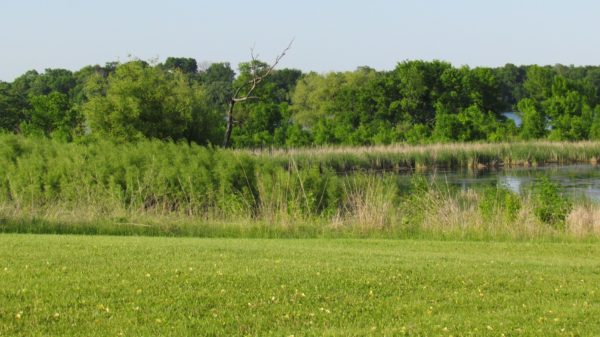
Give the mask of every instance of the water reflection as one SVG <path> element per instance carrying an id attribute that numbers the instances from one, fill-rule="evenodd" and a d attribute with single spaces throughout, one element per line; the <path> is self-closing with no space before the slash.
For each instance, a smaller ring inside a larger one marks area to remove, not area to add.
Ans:
<path id="1" fill-rule="evenodd" d="M 520 193 L 522 190 L 523 183 L 523 179 L 518 177 L 512 176 L 499 176 L 498 179 L 498 184 L 503 186 L 516 193 Z"/>
<path id="2" fill-rule="evenodd" d="M 523 168 L 492 170 L 487 170 L 441 171 L 422 173 L 440 183 L 459 187 L 465 189 L 480 186 L 503 186 L 516 193 L 525 193 L 529 191 L 531 184 L 544 175 L 548 176 L 552 180 L 564 187 L 565 192 L 575 197 L 583 196 L 595 201 L 600 202 L 600 167 L 595 165 L 570 165 L 566 166 L 550 166 L 534 168 Z M 409 175 L 401 179 L 410 180 Z"/>

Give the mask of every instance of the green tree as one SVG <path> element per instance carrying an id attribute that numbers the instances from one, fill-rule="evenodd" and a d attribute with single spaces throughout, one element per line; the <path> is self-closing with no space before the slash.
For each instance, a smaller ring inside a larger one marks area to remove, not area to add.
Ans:
<path id="1" fill-rule="evenodd" d="M 74 109 L 73 110 L 68 95 L 55 91 L 47 95 L 31 96 L 30 103 L 32 108 L 27 114 L 27 121 L 22 123 L 20 127 L 23 133 L 31 135 L 39 135 L 50 136 L 65 141 L 71 141 L 76 134 L 81 132 L 81 118 Z"/>
<path id="2" fill-rule="evenodd" d="M 501 109 L 505 112 L 514 111 L 518 102 L 523 98 L 525 94 L 523 86 L 526 76 L 526 71 L 525 67 L 521 66 L 518 67 L 509 63 L 502 67 L 494 69 L 495 75 L 497 79 L 498 83 L 499 98 L 501 103 Z"/>
<path id="3" fill-rule="evenodd" d="M 77 82 L 73 74 L 70 70 L 62 69 L 46 69 L 43 74 L 39 74 L 31 84 L 31 88 L 29 90 L 29 95 L 47 95 L 53 92 L 58 92 L 66 95 L 70 95 Z"/>
<path id="4" fill-rule="evenodd" d="M 333 113 L 334 97 L 338 94 L 346 80 L 344 76 L 340 73 L 331 73 L 323 75 L 312 72 L 301 77 L 298 81 L 291 95 L 292 108 L 292 117 L 294 122 L 309 130 L 313 130 L 319 122 L 325 119 L 333 117 Z"/>
<path id="5" fill-rule="evenodd" d="M 216 112 L 217 111 L 221 114 L 226 110 L 233 90 L 232 85 L 235 78 L 235 72 L 231 68 L 229 63 L 213 63 L 205 70 L 201 71 L 198 75 L 199 80 L 204 89 L 209 109 Z"/>
<path id="6" fill-rule="evenodd" d="M 552 95 L 552 88 L 555 74 L 551 68 L 534 65 L 534 66 L 529 67 L 526 73 L 526 80 L 523 85 L 527 97 L 533 99 L 537 103 L 544 101 Z"/>
<path id="7" fill-rule="evenodd" d="M 446 108 L 441 105 L 438 105 L 436 110 L 435 121 L 435 125 L 432 133 L 432 137 L 435 141 L 442 142 L 447 142 L 459 139 L 461 124 L 456 114 L 450 113 Z"/>
<path id="8" fill-rule="evenodd" d="M 11 91 L 11 85 L 8 83 L 0 81 L 0 130 L 4 130 L 12 132 L 17 132 L 19 129 L 19 125 L 24 119 L 24 111 L 20 109 L 18 99 L 16 99 Z"/>
<path id="9" fill-rule="evenodd" d="M 306 146 L 310 145 L 313 141 L 312 142 L 311 135 L 307 131 L 302 129 L 299 125 L 293 124 L 288 126 L 285 130 L 286 131 L 285 144 L 288 147 L 299 147 Z M 279 129 L 282 130 L 284 129 Z"/>
<path id="10" fill-rule="evenodd" d="M 97 76 L 90 78 L 86 87 L 90 100 L 83 106 L 92 132 L 102 135 L 106 135 L 119 140 L 131 141 L 143 137 L 174 140 L 185 139 L 203 144 L 214 140 L 210 131 L 214 129 L 214 119 L 204 108 L 204 94 L 200 88 L 187 80 L 186 76 L 179 72 L 169 73 L 158 67 L 152 67 L 143 62 L 133 61 L 118 66 L 113 74 L 104 79 Z"/>
<path id="11" fill-rule="evenodd" d="M 600 105 L 594 109 L 594 114 L 592 123 L 590 127 L 589 137 L 593 140 L 600 140 Z"/>
<path id="12" fill-rule="evenodd" d="M 226 114 L 226 121 L 225 134 L 223 142 L 223 147 L 227 147 L 231 146 L 231 139 L 235 122 L 236 107 L 240 107 L 240 103 L 258 98 L 260 96 L 254 95 L 256 90 L 259 89 L 262 83 L 271 76 L 275 68 L 291 47 L 293 40 L 278 56 L 272 64 L 267 64 L 256 59 L 252 52 L 252 62 L 243 63 L 239 65 L 240 74 L 234 82 L 232 86 L 232 93 L 228 100 L 228 108 Z"/>
<path id="13" fill-rule="evenodd" d="M 409 116 L 412 123 L 418 123 L 432 125 L 435 123 L 436 110 L 435 105 L 439 98 L 445 92 L 442 77 L 443 73 L 452 68 L 449 63 L 438 61 L 429 62 L 421 61 L 407 61 L 398 64 L 392 72 L 391 84 L 395 89 L 396 93 L 392 97 L 396 101 L 392 103 L 394 108 L 398 109 L 400 114 Z"/>
<path id="14" fill-rule="evenodd" d="M 194 58 L 172 57 L 168 57 L 164 63 L 164 68 L 168 70 L 177 70 L 182 72 L 188 75 L 192 75 L 196 74 L 198 70 L 198 66 L 197 62 Z"/>
<path id="15" fill-rule="evenodd" d="M 517 108 L 521 117 L 522 123 L 521 127 L 520 134 L 523 139 L 536 139 L 544 137 L 546 133 L 546 120 L 545 115 L 538 111 L 535 102 L 531 99 L 527 98 L 522 100 L 518 102 Z"/>
<path id="16" fill-rule="evenodd" d="M 237 126 L 232 135 L 232 142 L 234 146 L 256 147 L 289 145 L 285 139 L 288 129 L 292 124 L 289 108 L 289 91 L 294 85 L 296 80 L 299 76 L 299 71 L 288 69 L 272 71 L 253 92 L 254 99 L 246 101 L 244 105 L 237 105 L 235 112 L 235 118 Z M 238 81 L 242 81 L 250 76 L 246 69 L 241 68 L 241 75 Z M 295 133 L 296 137 L 303 135 L 302 129 L 293 129 L 289 130 Z M 304 136 L 296 140 L 306 141 Z"/>
<path id="17" fill-rule="evenodd" d="M 593 119 L 593 112 L 586 102 L 587 98 L 581 94 L 581 92 L 574 83 L 561 76 L 556 76 L 552 88 L 552 96 L 543 102 L 542 106 L 546 113 L 549 117 L 552 128 L 550 132 L 549 137 L 554 140 L 576 140 L 587 139 L 589 135 L 589 129 Z"/>

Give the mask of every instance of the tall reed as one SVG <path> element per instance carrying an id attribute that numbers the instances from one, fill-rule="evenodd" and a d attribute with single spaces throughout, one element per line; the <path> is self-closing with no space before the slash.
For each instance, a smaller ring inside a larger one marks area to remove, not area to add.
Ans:
<path id="1" fill-rule="evenodd" d="M 532 141 L 528 142 L 500 143 L 461 143 L 418 145 L 409 145 L 403 144 L 361 147 L 324 147 L 293 149 L 256 150 L 251 152 L 265 160 L 274 160 L 284 165 L 289 158 L 294 158 L 299 165 L 323 165 L 340 172 L 356 170 L 384 170 L 388 171 L 415 170 L 437 168 L 475 168 L 509 166 L 530 166 L 548 164 L 589 163 L 596 163 L 600 157 L 600 143 L 591 141 L 569 142 Z M 240 150 L 240 153 L 248 151 Z"/>

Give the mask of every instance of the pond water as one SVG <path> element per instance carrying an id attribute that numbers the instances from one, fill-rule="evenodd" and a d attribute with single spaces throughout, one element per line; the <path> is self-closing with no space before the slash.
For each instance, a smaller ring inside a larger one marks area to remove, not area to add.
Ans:
<path id="1" fill-rule="evenodd" d="M 457 186 L 464 189 L 483 186 L 503 186 L 517 193 L 525 193 L 530 190 L 531 184 L 545 175 L 564 188 L 564 192 L 574 197 L 585 197 L 600 203 L 600 166 L 594 165 L 568 165 L 566 166 L 548 166 L 532 168 L 517 168 L 490 170 L 484 170 L 444 171 L 438 170 L 434 172 L 422 173 L 418 173 L 425 175 L 439 183 L 451 186 Z M 405 176 L 401 178 L 406 184 L 410 184 L 410 176 Z"/>

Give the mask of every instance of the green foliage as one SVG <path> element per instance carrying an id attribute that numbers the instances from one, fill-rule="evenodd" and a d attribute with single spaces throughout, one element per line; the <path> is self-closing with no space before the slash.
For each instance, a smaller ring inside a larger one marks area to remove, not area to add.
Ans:
<path id="1" fill-rule="evenodd" d="M 587 98 L 581 95 L 580 91 L 575 88 L 575 84 L 568 82 L 564 77 L 556 77 L 552 89 L 553 95 L 541 104 L 544 108 L 551 120 L 552 129 L 550 133 L 549 138 L 553 140 L 579 140 L 588 138 L 589 130 L 593 117 L 593 112 L 586 102 Z"/>
<path id="2" fill-rule="evenodd" d="M 20 129 L 26 135 L 32 135 L 39 134 L 66 141 L 71 141 L 77 135 L 82 133 L 81 117 L 76 110 L 72 107 L 67 95 L 55 91 L 47 95 L 39 96 L 31 96 L 29 100 L 32 109 L 27 113 L 28 121 L 21 124 Z"/>
<path id="3" fill-rule="evenodd" d="M 518 110 L 520 111 L 522 120 L 522 124 L 520 133 L 522 138 L 526 140 L 539 138 L 543 137 L 546 133 L 546 120 L 544 115 L 538 111 L 533 100 L 531 99 L 524 99 L 518 102 Z"/>
<path id="4" fill-rule="evenodd" d="M 284 143 L 288 147 L 302 147 L 310 145 L 312 141 L 311 136 L 307 131 L 302 129 L 298 124 L 294 124 L 289 126 L 285 129 L 286 133 L 285 135 L 278 139 L 275 143 L 280 143 L 278 144 Z M 283 128 L 279 130 L 284 130 Z"/>
<path id="5" fill-rule="evenodd" d="M 84 110 L 93 133 L 109 136 L 114 139 L 127 141 L 138 140 L 144 137 L 165 140 L 170 139 L 174 140 L 185 139 L 203 144 L 216 140 L 212 132 L 216 118 L 212 116 L 210 111 L 206 111 L 204 103 L 204 94 L 201 88 L 189 83 L 186 77 L 178 72 L 171 74 L 157 67 L 152 67 L 138 61 L 134 61 L 119 66 L 105 81 L 96 77 L 89 80 L 88 85 L 89 101 L 85 103 Z"/>
<path id="6" fill-rule="evenodd" d="M 500 216 L 501 221 L 508 223 L 515 221 L 521 208 L 521 198 L 515 193 L 504 187 L 499 186 L 495 187 L 490 187 L 483 190 L 479 204 L 479 208 L 485 219 L 489 221 L 496 216 Z"/>
<path id="7" fill-rule="evenodd" d="M 196 60 L 192 58 L 168 57 L 165 61 L 164 68 L 168 70 L 177 70 L 182 72 L 186 74 L 196 74 L 198 70 L 198 66 Z"/>
<path id="8" fill-rule="evenodd" d="M 436 123 L 431 137 L 436 141 L 440 142 L 461 141 L 486 140 L 486 139 L 493 140 L 494 137 L 498 138 L 502 131 L 497 132 L 501 127 L 501 123 L 495 119 L 493 115 L 483 113 L 479 107 L 475 105 L 469 106 L 456 115 L 448 112 L 447 108 L 440 105 L 436 114 Z"/>
<path id="9" fill-rule="evenodd" d="M 289 108 L 290 99 L 289 92 L 300 76 L 300 71 L 288 70 L 274 71 L 257 86 L 249 99 L 235 105 L 234 116 L 236 124 L 232 136 L 232 143 L 237 147 L 261 147 L 282 146 L 286 145 L 287 130 L 292 124 Z M 232 84 L 233 88 L 242 88 L 242 92 L 248 87 L 255 73 L 265 73 L 270 65 L 257 60 L 252 63 L 244 63 L 240 65 L 240 74 Z M 304 137 L 297 129 L 291 132 L 296 136 Z M 290 142 L 303 141 L 301 138 Z"/>
<path id="10" fill-rule="evenodd" d="M 449 142 L 455 139 L 458 139 L 461 132 L 461 124 L 457 116 L 457 115 L 446 113 L 442 111 L 436 112 L 435 123 L 435 127 L 432 134 L 433 139 L 438 142 Z"/>
<path id="11" fill-rule="evenodd" d="M 564 224 L 567 216 L 572 209 L 572 205 L 568 198 L 564 196 L 557 184 L 552 182 L 547 176 L 543 176 L 540 180 L 535 183 L 533 187 L 532 196 L 534 199 L 534 212 L 538 219 L 556 228 L 564 228 Z"/>
<path id="12" fill-rule="evenodd" d="M 232 84 L 235 78 L 235 73 L 229 63 L 212 63 L 206 70 L 202 71 L 198 74 L 198 78 L 206 94 L 208 101 L 208 105 L 214 110 L 219 110 L 223 114 L 230 99 L 232 94 Z"/>
<path id="13" fill-rule="evenodd" d="M 239 148 L 294 147 L 321 145 L 373 145 L 406 142 L 412 144 L 438 142 L 504 141 L 542 139 L 574 141 L 600 138 L 597 113 L 600 102 L 600 71 L 598 67 L 548 66 L 515 66 L 511 64 L 496 68 L 455 67 L 445 61 L 401 61 L 392 71 L 378 71 L 368 67 L 359 67 L 354 71 L 304 74 L 296 69 L 276 69 L 260 84 L 249 99 L 235 106 L 232 145 Z M 211 64 L 200 70 L 194 58 L 170 57 L 160 64 L 138 61 L 87 66 L 75 72 L 63 69 L 47 69 L 43 72 L 29 71 L 9 83 L 0 83 L 0 130 L 34 136 L 53 137 L 68 141 L 80 141 L 83 135 L 89 138 L 108 138 L 118 141 L 135 141 L 146 138 L 194 142 L 201 145 L 220 144 L 224 135 L 226 110 L 236 89 L 247 85 L 254 74 L 268 69 L 269 64 L 256 60 L 240 64 L 238 75 L 227 62 Z M 513 110 L 523 118 L 520 128 L 506 120 L 501 113 Z"/>
<path id="14" fill-rule="evenodd" d="M 523 88 L 523 84 L 526 74 L 526 69 L 523 65 L 518 67 L 512 64 L 507 64 L 503 67 L 500 67 L 493 70 L 498 82 L 498 91 L 500 94 L 501 109 L 504 111 L 512 111 L 519 101 L 525 97 L 525 89 Z"/>
<path id="15" fill-rule="evenodd" d="M 435 107 L 440 95 L 446 91 L 443 88 L 444 82 L 448 83 L 449 79 L 442 79 L 442 75 L 447 71 L 453 69 L 449 63 L 437 61 L 430 62 L 420 61 L 406 61 L 398 64 L 392 73 L 391 81 L 394 85 L 397 92 L 394 105 L 398 107 L 400 113 L 410 116 L 410 122 L 415 123 L 425 123 L 430 124 L 433 120 L 436 113 Z"/>
<path id="16" fill-rule="evenodd" d="M 301 77 L 298 82 L 291 96 L 294 122 L 306 128 L 311 129 L 320 122 L 331 117 L 329 110 L 333 100 L 344 80 L 341 74 L 333 73 L 322 75 L 312 72 Z"/>
<path id="17" fill-rule="evenodd" d="M 594 111 L 594 115 L 590 129 L 590 139 L 595 140 L 600 140 L 600 105 L 599 107 L 598 105 Z"/>
<path id="18" fill-rule="evenodd" d="M 399 135 L 403 137 L 406 142 L 410 144 L 416 144 L 421 143 L 427 140 L 431 137 L 431 130 L 424 124 L 408 125 L 404 124 L 402 125 L 398 125 L 397 129 L 401 130 L 396 131 Z"/>
<path id="19" fill-rule="evenodd" d="M 255 162 L 247 156 L 234 154 L 227 152 L 217 152 L 213 159 L 216 165 L 210 170 L 215 177 L 217 196 L 217 205 L 223 212 L 232 214 L 247 213 L 254 214 L 259 204 L 259 197 L 257 183 L 257 176 L 255 170 Z"/>
<path id="20" fill-rule="evenodd" d="M 0 82 L 0 130 L 3 130 L 13 132 L 17 131 L 19 125 L 24 119 L 24 111 L 20 109 L 19 102 L 18 98 L 14 96 L 11 90 L 11 85 L 8 83 Z"/>
<path id="21" fill-rule="evenodd" d="M 526 79 L 523 85 L 523 87 L 528 96 L 536 102 L 539 103 L 547 99 L 552 96 L 552 88 L 555 75 L 551 68 L 534 65 L 528 68 L 526 72 Z"/>

